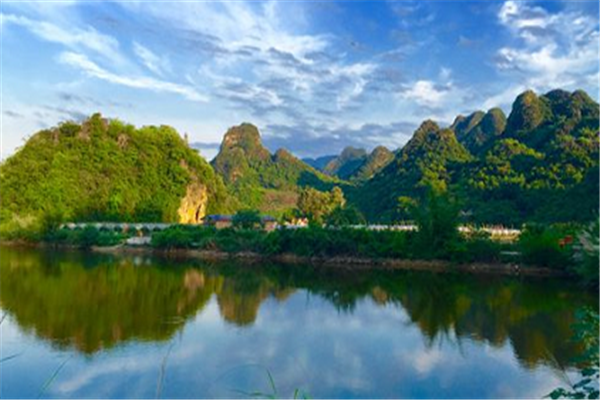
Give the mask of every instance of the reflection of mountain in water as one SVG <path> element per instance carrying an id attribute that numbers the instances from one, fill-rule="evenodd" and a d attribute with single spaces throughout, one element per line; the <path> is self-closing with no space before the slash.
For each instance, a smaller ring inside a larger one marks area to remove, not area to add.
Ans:
<path id="1" fill-rule="evenodd" d="M 260 305 L 269 297 L 282 301 L 300 288 L 328 300 L 340 311 L 352 313 L 360 300 L 371 299 L 375 306 L 393 304 L 402 307 L 430 344 L 440 340 L 460 340 L 469 339 L 486 342 L 499 347 L 510 341 L 520 362 L 527 367 L 556 360 L 565 366 L 576 352 L 569 340 L 574 309 L 586 304 L 595 304 L 594 298 L 561 281 L 524 281 L 506 278 L 403 272 L 383 272 L 319 270 L 306 266 L 253 265 L 249 267 L 226 263 L 215 265 L 165 261 L 158 258 L 123 258 L 77 253 L 47 253 L 33 250 L 21 251 L 3 248 L 0 260 L 0 303 L 21 327 L 61 347 L 73 347 L 84 353 L 92 353 L 128 340 L 157 341 L 169 339 L 192 317 L 204 309 L 214 293 L 223 320 L 239 326 L 249 326 L 256 320 Z"/>

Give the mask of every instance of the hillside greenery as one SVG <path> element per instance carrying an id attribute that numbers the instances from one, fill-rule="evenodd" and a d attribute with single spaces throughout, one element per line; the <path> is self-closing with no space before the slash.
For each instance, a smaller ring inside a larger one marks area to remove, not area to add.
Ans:
<path id="1" fill-rule="evenodd" d="M 133 126 L 117 120 L 108 120 L 97 113 L 82 123 L 66 122 L 54 128 L 42 130 L 31 137 L 26 144 L 0 166 L 0 185 L 2 192 L 0 215 L 0 229 L 4 238 L 15 232 L 40 231 L 45 224 L 56 224 L 62 221 L 138 221 L 179 222 L 178 212 L 190 184 L 205 196 L 205 204 L 200 204 L 205 213 L 224 212 L 228 206 L 227 192 L 222 180 L 204 159 L 191 149 L 174 129 L 166 126 L 148 126 L 137 129 Z"/>
<path id="2" fill-rule="evenodd" d="M 222 176 L 225 182 L 237 199 L 239 208 L 255 208 L 265 213 L 279 216 L 295 207 L 300 191 L 305 187 L 312 187 L 322 190 L 330 190 L 336 180 L 321 173 L 283 149 L 278 150 L 275 154 L 271 154 L 262 144 L 258 129 L 253 125 L 246 123 L 228 129 L 224 137 L 219 153 L 212 162 L 215 171 Z"/>
<path id="3" fill-rule="evenodd" d="M 346 188 L 349 202 L 358 206 L 369 221 L 393 222 L 407 218 L 402 199 L 422 199 L 428 186 L 439 192 L 447 191 L 457 199 L 464 222 L 501 224 L 518 226 L 526 222 L 589 222 L 598 214 L 599 190 L 598 152 L 599 144 L 599 106 L 583 91 L 568 92 L 561 90 L 555 90 L 540 96 L 529 90 L 517 97 L 507 119 L 500 109 L 474 113 L 467 117 L 460 116 L 449 129 L 441 129 L 434 121 L 425 121 L 387 167 L 360 186 Z"/>
<path id="4" fill-rule="evenodd" d="M 166 126 L 137 128 L 116 120 L 108 120 L 97 114 L 82 123 L 66 122 L 56 127 L 38 132 L 0 166 L 1 205 L 0 212 L 0 234 L 5 238 L 17 231 L 41 232 L 64 221 L 147 221 L 179 222 L 183 210 L 188 222 L 198 222 L 202 215 L 252 209 L 278 217 L 286 215 L 305 215 L 322 224 L 337 209 L 330 222 L 347 220 L 392 223 L 411 219 L 411 206 L 424 203 L 429 193 L 444 194 L 451 200 L 461 223 L 482 223 L 520 226 L 525 223 L 590 222 L 597 216 L 599 200 L 599 105 L 583 91 L 554 90 L 541 96 L 528 90 L 517 97 L 507 118 L 498 107 L 458 117 L 450 127 L 445 128 L 430 120 L 424 121 L 403 148 L 394 152 L 379 146 L 369 154 L 363 149 L 347 148 L 339 156 L 319 159 L 318 163 L 327 174 L 317 170 L 282 148 L 273 154 L 262 144 L 259 130 L 248 122 L 231 128 L 225 134 L 218 156 L 208 165 L 174 129 Z M 343 202 L 328 201 L 334 187 Z"/>

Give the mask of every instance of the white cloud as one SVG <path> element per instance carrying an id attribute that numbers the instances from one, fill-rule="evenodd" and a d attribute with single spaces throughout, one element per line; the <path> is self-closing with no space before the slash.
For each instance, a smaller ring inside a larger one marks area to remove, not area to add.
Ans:
<path id="1" fill-rule="evenodd" d="M 520 4 L 515 1 L 506 1 L 501 8 L 498 15 L 500 22 L 522 35 L 526 39 L 532 39 L 532 37 L 526 34 L 524 31 L 530 28 L 546 28 L 552 23 L 555 18 L 549 15 L 545 10 L 540 7 L 531 7 L 525 4 Z"/>
<path id="2" fill-rule="evenodd" d="M 201 102 L 209 102 L 209 97 L 199 93 L 192 87 L 175 83 L 158 80 L 143 76 L 134 77 L 128 76 L 121 76 L 107 71 L 90 60 L 84 55 L 71 52 L 64 52 L 59 57 L 59 61 L 67 65 L 80 69 L 89 76 L 97 78 L 112 83 L 134 88 L 151 90 L 157 92 L 167 92 L 181 95 L 189 100 Z"/>
<path id="3" fill-rule="evenodd" d="M 569 89 L 582 88 L 589 89 L 598 87 L 598 81 L 591 83 L 589 77 L 597 75 L 599 67 L 599 57 L 598 42 L 600 38 L 598 19 L 572 11 L 566 11 L 551 13 L 540 7 L 535 7 L 523 2 L 506 1 L 499 11 L 498 20 L 514 35 L 515 43 L 498 50 L 496 65 L 499 71 L 507 76 L 515 83 L 505 90 L 505 94 L 513 93 L 516 88 L 531 88 L 538 91 L 544 91 L 558 87 Z M 506 98 L 501 93 L 497 97 Z"/>
<path id="4" fill-rule="evenodd" d="M 281 4 L 276 2 L 253 3 L 243 2 L 208 2 L 186 3 L 176 8 L 167 8 L 153 3 L 127 3 L 122 5 L 138 13 L 150 15 L 175 31 L 193 32 L 203 38 L 210 40 L 209 52 L 201 62 L 197 75 L 187 75 L 193 81 L 201 81 L 213 86 L 220 94 L 224 85 L 241 81 L 254 88 L 246 93 L 224 93 L 239 107 L 239 101 L 248 96 L 255 96 L 273 106 L 281 105 L 287 99 L 294 102 L 295 112 L 304 114 L 304 118 L 314 117 L 315 104 L 326 103 L 327 107 L 338 111 L 357 104 L 356 100 L 363 94 L 377 65 L 371 62 L 348 62 L 344 60 L 345 55 L 337 52 L 333 42 L 334 38 L 328 35 L 308 34 L 297 29 L 298 23 L 289 9 L 283 12 Z M 266 81 L 285 80 L 287 85 L 268 86 Z M 318 53 L 326 57 L 317 61 L 313 58 Z"/>
<path id="5" fill-rule="evenodd" d="M 171 71 L 170 63 L 167 58 L 162 58 L 158 56 L 150 50 L 137 42 L 133 42 L 133 49 L 135 53 L 141 60 L 144 65 L 151 71 L 158 75 L 163 75 L 167 72 Z"/>
<path id="6" fill-rule="evenodd" d="M 48 22 L 35 20 L 26 17 L 9 14 L 1 14 L 1 21 L 4 30 L 6 23 L 17 25 L 26 29 L 43 40 L 55 43 L 61 44 L 72 49 L 80 50 L 85 49 L 90 50 L 99 54 L 114 62 L 120 58 L 119 47 L 118 41 L 112 37 L 100 33 L 90 27 L 85 29 L 75 28 L 67 29 Z"/>
<path id="7" fill-rule="evenodd" d="M 442 103 L 448 94 L 448 90 L 440 90 L 436 88 L 436 84 L 432 81 L 426 80 L 420 80 L 413 83 L 402 95 L 404 97 L 410 100 L 414 100 L 419 105 L 430 107 L 439 107 Z"/>

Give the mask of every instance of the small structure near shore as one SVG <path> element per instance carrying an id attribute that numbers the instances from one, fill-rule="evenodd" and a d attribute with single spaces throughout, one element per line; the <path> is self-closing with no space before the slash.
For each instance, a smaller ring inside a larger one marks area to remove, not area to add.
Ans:
<path id="1" fill-rule="evenodd" d="M 232 226 L 233 218 L 231 215 L 223 215 L 218 214 L 214 215 L 209 215 L 204 218 L 204 223 L 205 225 L 214 227 L 218 229 L 228 228 Z"/>
<path id="2" fill-rule="evenodd" d="M 215 215 L 209 215 L 204 218 L 204 225 L 215 227 L 216 229 L 220 229 L 232 227 L 233 225 L 234 216 L 230 215 L 222 215 L 219 214 Z M 273 217 L 268 215 L 260 216 L 261 224 L 262 228 L 266 231 L 272 231 L 276 229 L 278 225 L 277 220 Z"/>

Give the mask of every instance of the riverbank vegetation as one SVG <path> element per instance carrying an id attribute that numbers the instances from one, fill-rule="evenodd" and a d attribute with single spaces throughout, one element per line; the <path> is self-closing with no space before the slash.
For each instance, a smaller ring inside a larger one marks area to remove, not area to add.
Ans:
<path id="1" fill-rule="evenodd" d="M 580 377 L 578 381 L 574 383 L 570 381 L 565 372 L 564 376 L 568 386 L 555 389 L 547 397 L 554 399 L 564 398 L 577 399 L 596 399 L 600 398 L 599 380 L 600 376 L 600 351 L 598 331 L 598 327 L 600 323 L 600 316 L 598 312 L 589 308 L 582 308 L 575 313 L 576 321 L 573 325 L 573 332 L 572 342 L 582 346 L 583 350 L 580 356 L 573 360 L 579 367 L 579 373 Z"/>
<path id="2" fill-rule="evenodd" d="M 425 201 L 407 205 L 417 226 L 417 230 L 376 230 L 344 223 L 327 225 L 316 223 L 314 218 L 306 228 L 282 228 L 269 232 L 261 229 L 259 213 L 251 210 L 244 210 L 234 215 L 232 227 L 220 229 L 211 226 L 193 225 L 174 225 L 164 230 L 146 233 L 150 238 L 150 247 L 163 250 L 190 249 L 228 253 L 253 253 L 266 256 L 287 255 L 311 258 L 330 258 L 334 257 L 364 259 L 444 260 L 459 264 L 472 263 L 500 263 L 550 268 L 571 274 L 590 287 L 598 287 L 598 222 L 586 226 L 574 224 L 551 225 L 527 224 L 517 240 L 510 242 L 503 242 L 492 239 L 489 234 L 481 230 L 473 230 L 467 233 L 458 231 L 458 209 L 453 200 L 445 195 L 431 192 Z M 75 246 L 85 248 L 92 246 L 114 246 L 122 243 L 136 232 L 123 233 L 88 226 L 83 229 L 59 229 L 54 225 L 38 238 L 50 244 Z M 344 208 L 337 207 L 331 213 L 343 213 Z M 329 216 L 319 215 L 320 219 L 328 220 Z"/>

